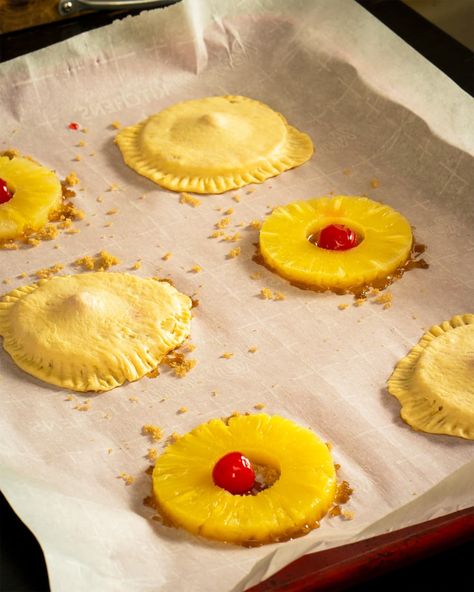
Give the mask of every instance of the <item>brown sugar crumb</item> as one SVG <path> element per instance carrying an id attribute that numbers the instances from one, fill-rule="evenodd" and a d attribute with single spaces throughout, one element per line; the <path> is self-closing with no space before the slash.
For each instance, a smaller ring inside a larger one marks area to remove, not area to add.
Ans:
<path id="1" fill-rule="evenodd" d="M 347 176 L 351 175 L 352 173 L 352 169 L 348 168 L 344 168 L 343 170 L 343 174 Z"/>
<path id="2" fill-rule="evenodd" d="M 76 161 L 80 161 L 82 160 L 82 156 L 81 155 L 77 155 L 71 160 Z"/>
<path id="3" fill-rule="evenodd" d="M 131 267 L 132 270 L 137 270 L 141 268 L 142 264 L 141 260 L 137 260 Z"/>
<path id="4" fill-rule="evenodd" d="M 390 291 L 380 295 L 375 298 L 374 298 L 373 302 L 376 304 L 381 304 L 383 305 L 383 309 L 387 309 L 391 307 L 393 302 L 393 295 Z"/>
<path id="5" fill-rule="evenodd" d="M 120 122 L 118 121 L 114 121 L 110 124 L 113 129 L 120 129 L 122 127 Z"/>
<path id="6" fill-rule="evenodd" d="M 157 426 L 149 424 L 145 424 L 142 428 L 142 433 L 145 435 L 149 435 L 152 439 L 153 441 L 157 441 L 162 439 L 163 435 L 163 433 L 161 429 Z"/>
<path id="7" fill-rule="evenodd" d="M 193 265 L 195 266 L 191 267 L 189 271 L 193 273 L 198 273 L 202 271 L 202 267 L 199 265 Z"/>
<path id="8" fill-rule="evenodd" d="M 234 209 L 233 208 L 229 208 L 222 213 L 227 216 L 234 214 L 232 213 L 234 213 Z"/>
<path id="9" fill-rule="evenodd" d="M 200 206 L 202 202 L 201 201 L 201 200 L 194 196 L 188 193 L 184 192 L 180 194 L 179 202 L 183 204 L 186 204 L 194 208 Z"/>
<path id="10" fill-rule="evenodd" d="M 338 484 L 335 499 L 336 504 L 344 504 L 348 502 L 353 492 L 353 490 L 347 481 L 343 480 L 342 482 Z"/>
<path id="11" fill-rule="evenodd" d="M 119 208 L 113 208 L 109 210 L 106 213 L 106 215 L 113 215 L 117 214 L 119 210 L 117 209 Z"/>
<path id="12" fill-rule="evenodd" d="M 250 353 L 254 353 L 258 350 L 257 346 L 252 346 L 248 348 L 248 352 Z"/>
<path id="13" fill-rule="evenodd" d="M 96 198 L 96 200 L 98 203 L 102 203 L 104 198 L 102 197 L 104 196 L 100 195 Z"/>
<path id="14" fill-rule="evenodd" d="M 254 229 L 258 230 L 261 229 L 263 222 L 260 220 L 254 219 L 256 220 L 253 220 L 248 223 L 248 227 Z"/>
<path id="15" fill-rule="evenodd" d="M 373 178 L 370 182 L 371 187 L 374 189 L 378 188 L 380 185 L 380 183 L 378 179 L 377 178 Z"/>
<path id="16" fill-rule="evenodd" d="M 338 463 L 334 463 L 334 467 L 336 472 L 341 468 L 341 465 Z"/>
<path id="17" fill-rule="evenodd" d="M 4 284 L 9 284 L 11 283 L 11 279 L 10 278 L 6 278 L 1 282 Z"/>
<path id="18" fill-rule="evenodd" d="M 20 156 L 20 152 L 16 149 L 12 148 L 10 148 L 5 150 L 0 153 L 1 156 L 4 156 L 10 159 L 13 159 L 14 157 L 18 157 Z"/>
<path id="19" fill-rule="evenodd" d="M 258 410 L 262 410 L 267 406 L 263 403 L 258 403 L 254 405 L 254 409 Z"/>
<path id="20" fill-rule="evenodd" d="M 344 310 L 348 308 L 349 306 L 349 304 L 347 303 L 342 303 L 338 305 L 338 309 L 340 310 Z"/>
<path id="21" fill-rule="evenodd" d="M 113 183 L 108 187 L 107 191 L 110 192 L 116 191 L 120 189 L 120 186 L 118 184 L 114 183 Z"/>
<path id="22" fill-rule="evenodd" d="M 188 408 L 184 406 L 181 407 L 177 410 L 177 414 L 183 414 L 187 412 L 188 410 Z"/>
<path id="23" fill-rule="evenodd" d="M 75 171 L 71 171 L 65 178 L 64 180 L 64 184 L 70 186 L 74 186 L 78 184 L 79 183 L 79 179 Z"/>
<path id="24" fill-rule="evenodd" d="M 110 454 L 114 451 L 113 450 L 112 448 L 108 448 L 107 450 L 107 454 L 111 455 Z"/>
<path id="25" fill-rule="evenodd" d="M 241 201 L 241 197 L 237 194 L 236 194 L 232 196 L 232 198 L 236 203 L 237 201 L 237 203 Z"/>
<path id="26" fill-rule="evenodd" d="M 88 144 L 83 140 L 80 140 L 76 145 L 78 147 L 84 147 Z"/>
<path id="27" fill-rule="evenodd" d="M 6 250 L 15 250 L 19 249 L 19 248 L 18 244 L 13 242 L 7 241 L 6 242 L 0 241 L 0 248 Z"/>
<path id="28" fill-rule="evenodd" d="M 158 457 L 158 450 L 155 448 L 149 448 L 147 452 L 146 457 L 152 462 L 156 462 L 156 461 Z"/>
<path id="29" fill-rule="evenodd" d="M 56 239 L 59 233 L 58 229 L 54 226 L 50 224 L 47 224 L 44 228 L 37 232 L 37 235 L 36 235 L 39 240 L 51 240 Z"/>
<path id="30" fill-rule="evenodd" d="M 241 252 L 241 248 L 240 247 L 236 247 L 227 253 L 226 257 L 229 259 L 231 259 L 235 258 L 239 256 Z"/>
<path id="31" fill-rule="evenodd" d="M 260 294 L 261 298 L 267 300 L 272 300 L 273 298 L 273 291 L 270 289 L 265 287 L 261 289 Z"/>
<path id="32" fill-rule="evenodd" d="M 328 515 L 331 518 L 342 515 L 341 514 L 341 509 L 339 505 L 335 505 L 329 510 Z"/>
<path id="33" fill-rule="evenodd" d="M 216 230 L 218 231 L 214 231 L 208 238 L 218 238 L 224 235 L 225 234 L 223 230 Z"/>
<path id="34" fill-rule="evenodd" d="M 355 513 L 352 511 L 347 510 L 343 509 L 342 511 L 341 509 L 341 515 L 344 520 L 353 520 L 355 516 Z"/>
<path id="35" fill-rule="evenodd" d="M 40 279 L 45 279 L 49 278 L 53 275 L 64 269 L 64 265 L 59 263 L 48 268 L 44 268 L 38 270 L 32 274 L 30 274 Z"/>
<path id="36" fill-rule="evenodd" d="M 222 229 L 226 227 L 230 224 L 231 221 L 229 217 L 225 217 L 221 219 L 215 224 L 215 227 L 218 229 Z"/>
<path id="37" fill-rule="evenodd" d="M 332 451 L 333 447 L 333 444 L 330 442 L 325 442 L 326 445 L 329 451 Z"/>
<path id="38" fill-rule="evenodd" d="M 367 299 L 365 298 L 356 298 L 354 302 L 354 306 L 359 307 L 366 303 Z"/>
<path id="39" fill-rule="evenodd" d="M 196 345 L 191 343 L 188 343 L 182 346 L 183 353 L 184 352 L 191 352 L 195 350 L 196 349 Z"/>
<path id="40" fill-rule="evenodd" d="M 175 352 L 175 353 L 165 356 L 163 362 L 173 369 L 176 377 L 182 378 L 191 370 L 196 366 L 198 360 L 192 359 L 186 359 L 184 354 Z"/>
<path id="41" fill-rule="evenodd" d="M 125 485 L 128 486 L 134 483 L 135 479 L 134 477 L 124 472 L 123 472 L 116 478 L 121 479 L 125 482 Z"/>
<path id="42" fill-rule="evenodd" d="M 59 223 L 58 226 L 59 228 L 63 229 L 67 229 L 71 227 L 72 225 L 72 220 L 68 218 Z"/>
<path id="43" fill-rule="evenodd" d="M 216 397 L 214 396 L 218 396 L 219 392 L 217 390 L 213 390 L 212 392 L 211 390 L 211 396 Z"/>
<path id="44" fill-rule="evenodd" d="M 171 252 L 167 252 L 160 258 L 165 261 L 169 260 L 172 256 L 172 254 Z"/>
<path id="45" fill-rule="evenodd" d="M 85 403 L 76 405 L 74 408 L 75 409 L 82 412 L 87 411 L 89 411 L 91 408 L 91 401 L 89 400 L 88 399 Z"/>
<path id="46" fill-rule="evenodd" d="M 225 236 L 223 240 L 227 242 L 236 242 L 241 239 L 241 236 L 239 232 L 234 233 L 236 234 Z"/>
<path id="47" fill-rule="evenodd" d="M 73 266 L 81 267 L 85 270 L 105 271 L 111 267 L 117 265 L 121 263 L 120 259 L 119 259 L 106 251 L 102 251 L 94 257 L 86 256 L 80 258 L 73 262 Z"/>
<path id="48" fill-rule="evenodd" d="M 254 280 L 258 279 L 262 277 L 262 273 L 259 271 L 258 271 L 251 274 L 250 273 L 250 277 L 253 281 Z"/>
<path id="49" fill-rule="evenodd" d="M 225 352 L 219 357 L 222 358 L 227 359 L 231 359 L 234 355 L 234 354 L 229 352 Z"/>

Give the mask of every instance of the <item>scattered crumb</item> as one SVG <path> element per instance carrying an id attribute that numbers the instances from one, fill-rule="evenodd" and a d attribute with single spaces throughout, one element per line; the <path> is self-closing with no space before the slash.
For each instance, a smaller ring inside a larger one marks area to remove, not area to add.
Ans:
<path id="1" fill-rule="evenodd" d="M 241 248 L 239 247 L 235 247 L 237 248 L 232 249 L 228 252 L 226 256 L 228 259 L 232 259 L 237 257 L 239 256 L 241 252 Z"/>
<path id="2" fill-rule="evenodd" d="M 216 230 L 218 231 L 214 231 L 208 238 L 218 238 L 224 235 L 225 234 L 223 230 Z"/>
<path id="3" fill-rule="evenodd" d="M 87 145 L 85 141 L 84 140 L 80 140 L 77 144 L 76 146 L 79 147 L 85 147 Z"/>
<path id="4" fill-rule="evenodd" d="M 108 454 L 110 455 L 113 451 L 113 449 L 112 448 L 108 448 L 107 451 Z"/>
<path id="5" fill-rule="evenodd" d="M 371 187 L 374 189 L 378 188 L 380 185 L 380 183 L 378 179 L 377 178 L 373 178 L 370 182 Z"/>
<path id="6" fill-rule="evenodd" d="M 284 294 L 282 292 L 276 291 L 274 294 L 274 300 L 285 300 L 286 298 Z"/>
<path id="7" fill-rule="evenodd" d="M 234 355 L 234 354 L 229 352 L 225 352 L 219 357 L 226 359 L 231 359 Z"/>
<path id="8" fill-rule="evenodd" d="M 67 230 L 66 229 L 66 234 L 77 234 L 81 232 L 82 231 L 78 228 L 71 228 Z"/>
<path id="9" fill-rule="evenodd" d="M 250 273 L 250 277 L 253 281 L 254 280 L 258 279 L 262 277 L 262 272 L 258 271 L 251 274 Z"/>
<path id="10" fill-rule="evenodd" d="M 241 236 L 239 232 L 234 233 L 236 234 L 225 236 L 223 240 L 227 242 L 236 242 L 241 239 Z"/>
<path id="11" fill-rule="evenodd" d="M 106 215 L 113 215 L 117 214 L 119 210 L 117 209 L 119 208 L 113 208 L 109 210 L 106 213 Z"/>
<path id="12" fill-rule="evenodd" d="M 75 266 L 81 267 L 85 270 L 92 271 L 104 271 L 108 269 L 113 266 L 117 265 L 121 263 L 120 259 L 119 259 L 106 251 L 100 251 L 99 254 L 94 257 L 90 256 L 85 256 L 74 261 L 73 264 Z"/>
<path id="13" fill-rule="evenodd" d="M 219 393 L 218 390 L 215 390 L 211 391 L 211 396 L 216 397 L 214 396 L 218 396 Z"/>
<path id="14" fill-rule="evenodd" d="M 184 192 L 180 194 L 179 203 L 180 201 L 180 203 L 189 205 L 194 208 L 200 206 L 202 202 L 201 201 L 201 200 L 194 196 L 188 193 Z"/>
<path id="15" fill-rule="evenodd" d="M 347 510 L 343 509 L 341 512 L 341 516 L 342 516 L 344 520 L 353 520 L 355 516 L 355 513 L 352 511 Z"/>
<path id="16" fill-rule="evenodd" d="M 183 414 L 187 412 L 188 410 L 188 408 L 184 406 L 181 407 L 177 410 L 177 414 Z"/>
<path id="17" fill-rule="evenodd" d="M 334 463 L 335 471 L 337 472 L 341 467 L 342 466 L 338 463 Z"/>
<path id="18" fill-rule="evenodd" d="M 118 184 L 114 183 L 112 183 L 107 190 L 109 192 L 111 192 L 116 191 L 120 189 L 120 186 Z"/>
<path id="19" fill-rule="evenodd" d="M 196 345 L 191 343 L 188 343 L 182 346 L 183 353 L 184 352 L 191 352 L 195 350 L 196 349 Z"/>
<path id="20" fill-rule="evenodd" d="M 135 480 L 136 479 L 132 476 L 124 472 L 122 472 L 117 478 L 123 480 L 127 486 L 131 485 Z"/>
<path id="21" fill-rule="evenodd" d="M 340 310 L 344 310 L 348 308 L 349 306 L 349 304 L 347 303 L 342 303 L 338 305 L 338 309 Z"/>
<path id="22" fill-rule="evenodd" d="M 172 254 L 171 252 L 167 252 L 160 258 L 165 261 L 169 260 L 172 256 Z"/>
<path id="23" fill-rule="evenodd" d="M 158 456 L 158 452 L 156 448 L 149 448 L 147 452 L 146 456 L 151 462 L 155 462 L 157 460 Z"/>
<path id="24" fill-rule="evenodd" d="M 356 298 L 354 302 L 354 306 L 359 307 L 366 303 L 367 299 L 365 298 Z"/>
<path id="25" fill-rule="evenodd" d="M 181 438 L 181 435 L 176 432 L 174 432 L 168 437 L 167 442 L 169 444 L 175 443 L 177 441 Z"/>
<path id="26" fill-rule="evenodd" d="M 138 397 L 133 395 L 128 398 L 129 401 L 135 403 L 139 401 Z"/>
<path id="27" fill-rule="evenodd" d="M 249 195 L 255 192 L 255 189 L 253 188 L 251 188 L 247 190 L 246 193 L 248 195 Z"/>
<path id="28" fill-rule="evenodd" d="M 254 229 L 258 230 L 261 229 L 262 225 L 263 224 L 261 220 L 254 219 L 248 223 L 248 227 Z"/>
<path id="29" fill-rule="evenodd" d="M 122 127 L 120 122 L 118 121 L 114 121 L 110 124 L 113 129 L 120 129 Z"/>
<path id="30" fill-rule="evenodd" d="M 241 201 L 241 197 L 237 194 L 235 194 L 232 198 L 236 203 L 237 201 L 237 203 Z"/>
<path id="31" fill-rule="evenodd" d="M 45 279 L 49 278 L 53 275 L 64 269 L 64 265 L 60 263 L 58 263 L 48 268 L 39 269 L 30 275 L 37 277 L 39 279 Z"/>
<path id="32" fill-rule="evenodd" d="M 331 442 L 327 442 L 325 443 L 329 451 L 332 451 L 333 447 L 333 444 Z"/>
<path id="33" fill-rule="evenodd" d="M 75 171 L 71 171 L 65 178 L 64 180 L 64 184 L 70 186 L 74 186 L 78 184 L 79 183 L 79 179 Z"/>
<path id="34" fill-rule="evenodd" d="M 193 273 L 198 273 L 202 271 L 202 267 L 199 265 L 193 265 L 195 266 L 191 267 L 189 271 Z"/>
<path id="35" fill-rule="evenodd" d="M 70 401 L 74 400 L 74 396 L 70 394 L 66 396 L 64 400 L 66 401 Z"/>
<path id="36" fill-rule="evenodd" d="M 252 346 L 248 348 L 248 352 L 250 353 L 254 353 L 258 350 L 257 346 Z"/>
<path id="37" fill-rule="evenodd" d="M 76 161 L 80 161 L 82 160 L 82 156 L 81 155 L 77 155 L 71 160 Z"/>
<path id="38" fill-rule="evenodd" d="M 28 274 L 25 272 L 23 272 L 18 275 L 17 276 L 18 279 L 22 279 L 26 277 L 27 277 Z"/>
<path id="39" fill-rule="evenodd" d="M 7 284 L 11 283 L 11 279 L 9 278 L 5 278 L 2 282 L 3 284 Z"/>
<path id="40" fill-rule="evenodd" d="M 230 224 L 230 218 L 226 217 L 225 217 L 216 222 L 215 227 L 218 229 L 222 229 L 226 227 Z"/>
<path id="41" fill-rule="evenodd" d="M 196 366 L 198 360 L 192 359 L 186 359 L 183 353 L 175 353 L 166 356 L 163 361 L 165 363 L 174 370 L 174 373 L 177 377 L 182 378 L 192 369 Z"/>
<path id="42" fill-rule="evenodd" d="M 339 505 L 335 505 L 329 510 L 328 515 L 331 518 L 342 515 L 341 514 L 341 509 Z"/>
<path id="43" fill-rule="evenodd" d="M 234 209 L 232 208 L 227 208 L 229 209 L 225 210 L 223 214 L 227 216 L 232 215 L 234 213 Z"/>
<path id="44" fill-rule="evenodd" d="M 266 300 L 270 300 L 273 299 L 273 291 L 270 289 L 265 287 L 261 289 L 260 294 L 261 298 Z"/>
<path id="45" fill-rule="evenodd" d="M 137 270 L 141 268 L 142 264 L 141 260 L 137 260 L 131 267 L 132 270 Z"/>
<path id="46" fill-rule="evenodd" d="M 142 433 L 145 435 L 149 435 L 152 439 L 153 441 L 157 441 L 162 439 L 163 435 L 163 433 L 161 429 L 157 426 L 149 424 L 145 424 L 142 428 Z"/>
<path id="47" fill-rule="evenodd" d="M 91 401 L 89 400 L 88 399 L 85 403 L 76 405 L 74 408 L 75 409 L 82 412 L 83 411 L 89 411 L 91 408 Z"/>
<path id="48" fill-rule="evenodd" d="M 344 504 L 348 502 L 353 492 L 353 490 L 347 481 L 343 480 L 342 482 L 338 484 L 335 499 L 336 504 Z"/>
<path id="49" fill-rule="evenodd" d="M 383 309 L 387 309 L 391 307 L 393 302 L 393 295 L 390 291 L 380 295 L 376 297 L 372 302 L 376 304 L 381 304 L 383 305 Z"/>
<path id="50" fill-rule="evenodd" d="M 88 128 L 84 127 L 81 129 L 81 132 L 87 134 L 88 132 Z"/>
<path id="51" fill-rule="evenodd" d="M 259 410 L 261 410 L 265 408 L 266 406 L 266 404 L 262 403 L 258 403 L 254 405 L 254 409 Z"/>

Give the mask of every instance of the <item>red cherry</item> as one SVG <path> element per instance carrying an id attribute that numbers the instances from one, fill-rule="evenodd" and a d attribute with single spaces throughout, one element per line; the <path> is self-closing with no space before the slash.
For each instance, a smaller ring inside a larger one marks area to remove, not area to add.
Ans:
<path id="1" fill-rule="evenodd" d="M 336 224 L 337 225 L 330 225 L 322 229 L 317 240 L 317 246 L 324 249 L 333 250 L 347 250 L 357 246 L 358 242 L 357 235 L 352 229 L 345 226 Z"/>
<path id="2" fill-rule="evenodd" d="M 0 204 L 2 204 L 8 202 L 13 196 L 12 192 L 9 191 L 7 184 L 3 179 L 0 179 Z"/>
<path id="3" fill-rule="evenodd" d="M 80 126 L 79 125 L 79 124 L 75 122 L 71 122 L 68 126 L 69 129 L 74 130 L 78 130 Z"/>
<path id="4" fill-rule="evenodd" d="M 215 484 L 233 494 L 243 494 L 249 492 L 255 484 L 255 473 L 248 458 L 239 452 L 230 452 L 221 458 L 215 465 L 212 473 L 212 477 Z"/>

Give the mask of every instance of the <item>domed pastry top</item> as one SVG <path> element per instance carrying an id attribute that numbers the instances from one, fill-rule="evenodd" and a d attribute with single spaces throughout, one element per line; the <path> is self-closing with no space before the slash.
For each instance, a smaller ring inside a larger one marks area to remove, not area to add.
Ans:
<path id="1" fill-rule="evenodd" d="M 122 129 L 117 134 L 116 141 L 127 164 L 139 173 L 170 190 L 200 193 L 219 193 L 251 183 L 259 183 L 286 170 L 302 164 L 311 157 L 313 150 L 311 139 L 288 124 L 283 116 L 261 102 L 240 96 L 217 96 L 177 103 L 139 123 Z"/>
<path id="2" fill-rule="evenodd" d="M 137 380 L 156 367 L 167 353 L 180 345 L 189 334 L 191 299 L 167 283 L 120 273 L 96 272 L 69 276 L 59 276 L 11 291 L 0 303 L 0 334 L 4 339 L 3 346 L 19 367 L 36 377 L 55 385 L 79 391 L 106 391 L 129 381 Z"/>

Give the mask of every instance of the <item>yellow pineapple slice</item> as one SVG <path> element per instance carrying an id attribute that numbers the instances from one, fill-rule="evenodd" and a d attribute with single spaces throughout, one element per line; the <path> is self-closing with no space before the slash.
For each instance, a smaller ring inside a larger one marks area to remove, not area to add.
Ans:
<path id="1" fill-rule="evenodd" d="M 13 195 L 10 200 L 0 205 L 0 241 L 18 238 L 26 229 L 38 230 L 48 222 L 48 217 L 54 210 L 58 209 L 62 201 L 62 190 L 60 181 L 54 172 L 27 158 L 0 156 L 0 179 L 6 182 L 8 189 Z"/>
<path id="2" fill-rule="evenodd" d="M 388 391 L 401 402 L 401 418 L 416 430 L 437 434 L 451 435 L 474 440 L 474 314 L 457 315 L 450 320 L 434 326 L 424 334 L 416 346 L 397 365 L 388 382 Z"/>
<path id="3" fill-rule="evenodd" d="M 410 224 L 403 216 L 390 207 L 363 197 L 351 196 L 335 196 L 296 202 L 275 209 L 263 224 L 260 233 L 260 249 L 265 263 L 283 277 L 295 283 L 317 289 L 348 290 L 371 284 L 385 278 L 406 262 L 410 254 L 413 240 Z M 309 240 L 329 225 L 340 225 L 353 229 L 359 241 L 355 247 L 342 251 L 321 248 Z"/>
<path id="4" fill-rule="evenodd" d="M 336 488 L 335 468 L 327 446 L 312 432 L 285 418 L 263 414 L 232 416 L 227 422 L 217 418 L 199 426 L 170 445 L 156 463 L 153 473 L 153 491 L 160 511 L 175 525 L 208 538 L 240 544 L 262 544 L 298 536 L 318 526 L 318 521 L 326 514 L 334 500 Z M 215 484 L 212 477 L 213 469 L 219 459 L 233 451 L 239 451 L 254 463 L 277 469 L 280 474 L 277 482 L 254 495 L 235 495 Z"/>
<path id="5" fill-rule="evenodd" d="M 59 276 L 13 290 L 0 301 L 0 334 L 3 338 L 3 346 L 20 368 L 32 375 L 51 384 L 78 391 L 107 391 L 129 381 L 137 380 L 157 367 L 167 353 L 180 345 L 189 335 L 191 316 L 191 300 L 168 283 L 121 273 L 96 272 L 69 276 Z"/>
<path id="6" fill-rule="evenodd" d="M 252 183 L 260 183 L 267 179 L 306 162 L 313 154 L 313 144 L 308 135 L 289 125 L 283 116 L 261 102 L 243 96 L 216 96 L 177 103 L 139 123 L 122 129 L 118 132 L 116 140 L 126 164 L 142 175 L 162 186 L 173 191 L 217 194 Z"/>

